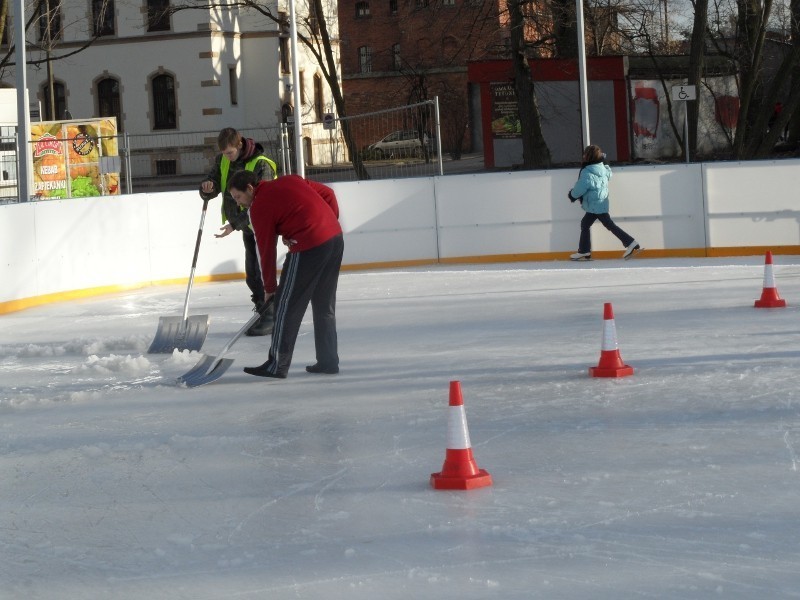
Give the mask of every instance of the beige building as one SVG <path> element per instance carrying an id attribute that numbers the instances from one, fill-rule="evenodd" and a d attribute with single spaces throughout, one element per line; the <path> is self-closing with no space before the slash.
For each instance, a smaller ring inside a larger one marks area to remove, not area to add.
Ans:
<path id="1" fill-rule="evenodd" d="M 42 119 L 86 118 L 115 115 L 120 131 L 137 138 L 143 136 L 179 139 L 175 134 L 204 131 L 189 142 L 175 143 L 174 157 L 156 156 L 137 162 L 133 169 L 156 175 L 157 168 L 170 173 L 169 160 L 174 160 L 174 173 L 180 175 L 198 168 L 179 159 L 179 155 L 191 156 L 198 146 L 213 144 L 216 130 L 229 126 L 245 130 L 259 141 L 273 142 L 280 125 L 294 112 L 293 103 L 289 31 L 286 21 L 288 10 L 283 0 L 269 11 L 285 24 L 256 11 L 240 8 L 171 10 L 180 7 L 174 0 L 50 0 L 50 18 L 38 18 L 28 30 L 27 81 L 32 105 L 40 105 Z M 321 121 L 316 113 L 329 109 L 331 95 L 314 57 L 299 43 L 298 62 L 303 97 L 303 122 Z M 304 147 L 308 149 L 307 162 L 312 162 L 315 151 L 322 152 L 330 137 L 320 124 L 303 126 Z M 13 15 L 9 17 L 3 40 L 6 53 L 13 42 Z M 7 67 L 0 75 L 3 83 L 15 83 L 14 67 Z M 297 3 L 298 23 L 307 22 L 308 7 L 302 2 Z"/>

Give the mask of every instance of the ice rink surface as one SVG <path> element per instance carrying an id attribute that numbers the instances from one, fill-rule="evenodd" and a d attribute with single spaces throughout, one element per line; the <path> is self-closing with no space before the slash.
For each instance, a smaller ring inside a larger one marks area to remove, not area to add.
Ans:
<path id="1" fill-rule="evenodd" d="M 265 361 L 267 338 L 243 338 L 232 350 L 233 365 L 218 382 L 189 390 L 174 381 L 202 358 L 198 353 L 146 354 L 160 317 L 181 314 L 186 287 L 153 288 L 0 315 L 0 594 L 3 600 L 451 599 L 800 598 L 800 257 L 776 256 L 774 273 L 786 309 L 754 309 L 764 278 L 764 257 L 532 263 L 342 273 L 338 298 L 341 374 L 333 376 L 308 375 L 302 368 L 315 360 L 309 312 L 304 322 L 288 380 L 262 380 L 240 370 Z M 460 380 L 475 460 L 495 480 L 492 487 L 464 492 L 435 491 L 429 485 L 429 474 L 441 470 L 446 450 L 448 382 Z M 194 286 L 190 314 L 210 314 L 211 326 L 203 351 L 217 352 L 250 315 L 249 294 L 243 281 Z M 636 372 L 624 379 L 591 379 L 586 370 L 599 362 L 605 302 L 612 302 L 621 356 Z"/>

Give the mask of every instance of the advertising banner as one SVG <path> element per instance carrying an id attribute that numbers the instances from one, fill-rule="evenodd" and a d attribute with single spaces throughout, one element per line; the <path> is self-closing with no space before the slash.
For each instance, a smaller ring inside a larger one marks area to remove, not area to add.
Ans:
<path id="1" fill-rule="evenodd" d="M 492 134 L 495 139 L 514 139 L 521 138 L 521 130 L 517 98 L 513 83 L 491 83 L 490 87 L 492 103 Z"/>
<path id="2" fill-rule="evenodd" d="M 111 195 L 120 194 L 116 118 L 109 117 L 99 119 L 52 121 L 31 123 L 31 140 L 33 172 L 33 192 L 38 198 L 48 199 Z"/>

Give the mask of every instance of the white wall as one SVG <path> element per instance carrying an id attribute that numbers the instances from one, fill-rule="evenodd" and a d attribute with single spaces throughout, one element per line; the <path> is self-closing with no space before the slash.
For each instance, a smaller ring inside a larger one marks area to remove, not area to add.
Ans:
<path id="1" fill-rule="evenodd" d="M 575 169 L 338 183 L 332 185 L 340 201 L 345 240 L 345 265 L 380 265 L 465 260 L 513 260 L 529 258 L 563 258 L 577 247 L 581 209 L 565 197 L 576 177 Z M 18 301 L 67 292 L 179 280 L 187 281 L 203 205 L 196 191 L 33 202 L 0 206 L 0 313 L 19 308 Z M 761 253 L 765 247 L 800 253 L 800 213 L 793 191 L 800 160 L 726 163 L 615 168 L 611 186 L 613 219 L 656 255 L 667 256 L 735 248 L 735 253 Z M 243 273 L 243 249 L 239 233 L 220 239 L 213 238 L 221 225 L 219 198 L 209 202 L 196 273 L 198 279 Z M 594 252 L 621 251 L 620 243 L 598 224 L 592 230 Z"/>

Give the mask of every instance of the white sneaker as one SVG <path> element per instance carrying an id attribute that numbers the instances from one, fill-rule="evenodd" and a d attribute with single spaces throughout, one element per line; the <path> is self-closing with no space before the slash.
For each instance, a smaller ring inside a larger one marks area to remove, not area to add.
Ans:
<path id="1" fill-rule="evenodd" d="M 642 249 L 637 241 L 633 240 L 626 248 L 623 254 L 622 258 L 626 260 L 630 258 L 635 254 L 641 251 Z"/>
<path id="2" fill-rule="evenodd" d="M 570 259 L 574 261 L 581 260 L 591 260 L 591 252 L 586 253 L 582 253 L 578 252 L 571 255 L 570 254 Z"/>

